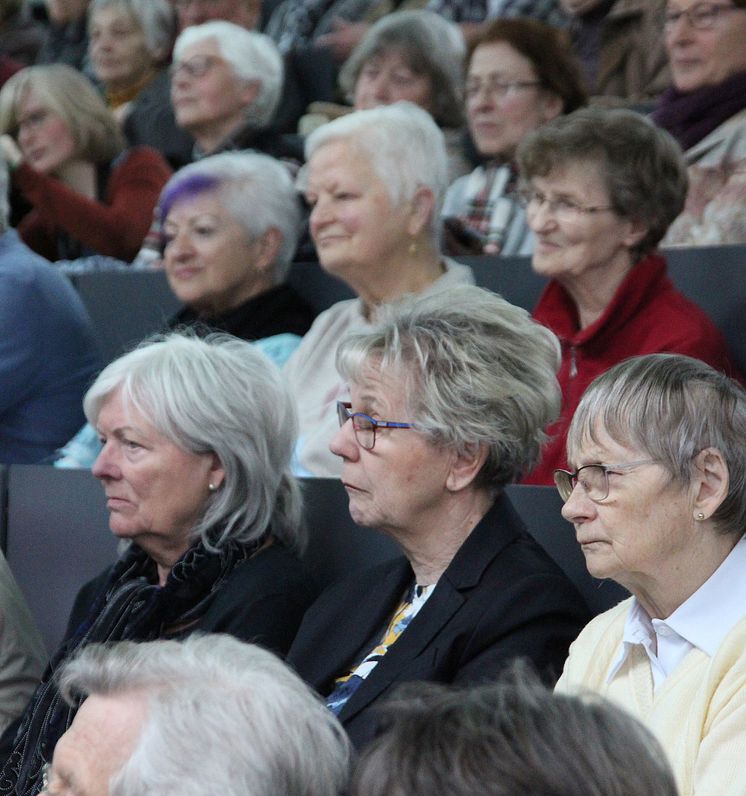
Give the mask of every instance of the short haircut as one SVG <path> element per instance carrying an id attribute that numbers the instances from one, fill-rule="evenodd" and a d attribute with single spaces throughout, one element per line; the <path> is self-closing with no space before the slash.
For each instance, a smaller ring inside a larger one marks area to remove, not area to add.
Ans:
<path id="1" fill-rule="evenodd" d="M 411 201 L 419 187 L 426 187 L 432 192 L 435 204 L 429 228 L 435 238 L 439 227 L 440 210 L 448 183 L 447 159 L 444 136 L 429 113 L 409 102 L 398 102 L 391 105 L 353 112 L 317 128 L 306 138 L 305 155 L 307 162 L 321 148 L 331 143 L 342 142 L 357 150 L 383 182 L 393 203 L 399 207 Z M 303 184 L 304 170 L 299 174 L 299 187 Z"/>
<path id="2" fill-rule="evenodd" d="M 648 228 L 647 233 L 633 251 L 638 259 L 655 248 L 670 225 L 683 209 L 688 189 L 687 167 L 680 147 L 673 137 L 644 116 L 626 109 L 608 109 L 591 107 L 558 117 L 526 135 L 518 148 L 517 157 L 522 179 L 527 182 L 536 177 L 545 177 L 566 164 L 595 164 L 607 188 L 612 208 L 622 218 L 643 220 Z"/>
<path id="3" fill-rule="evenodd" d="M 690 483 L 695 465 L 693 460 L 701 450 L 711 447 L 720 451 L 728 468 L 729 484 L 727 497 L 712 516 L 719 532 L 741 538 L 746 527 L 746 392 L 739 384 L 700 360 L 677 354 L 653 354 L 631 358 L 616 365 L 593 381 L 582 397 L 569 427 L 567 440 L 568 458 L 573 461 L 579 446 L 586 440 L 596 441 L 599 426 L 617 443 L 638 449 L 664 466 L 674 480 L 685 486 Z"/>
<path id="4" fill-rule="evenodd" d="M 569 113 L 585 105 L 587 98 L 581 66 L 568 37 L 564 32 L 536 20 L 524 18 L 501 18 L 485 24 L 471 44 L 467 59 L 467 71 L 475 50 L 483 44 L 504 43 L 530 61 L 543 88 L 559 97 L 563 104 L 562 113 Z"/>
<path id="5" fill-rule="evenodd" d="M 176 19 L 173 7 L 169 0 L 91 0 L 88 10 L 88 21 L 89 29 L 96 12 L 111 7 L 120 8 L 128 12 L 142 30 L 145 37 L 146 46 L 151 55 L 157 63 L 164 63 L 168 61 L 176 30 Z"/>
<path id="6" fill-rule="evenodd" d="M 485 445 L 489 453 L 475 484 L 496 493 L 533 467 L 545 438 L 544 428 L 557 417 L 560 407 L 560 391 L 556 376 L 560 360 L 559 342 L 552 332 L 531 319 L 528 313 L 487 290 L 473 286 L 460 286 L 430 295 L 411 298 L 380 308 L 377 322 L 369 332 L 350 335 L 339 344 L 336 363 L 342 377 L 358 383 L 368 367 L 375 367 L 401 377 L 407 398 L 407 413 L 416 429 L 437 445 L 465 452 L 470 446 Z"/>
<path id="7" fill-rule="evenodd" d="M 208 496 L 204 514 L 193 531 L 193 539 L 200 538 L 209 549 L 218 549 L 230 539 L 245 543 L 260 539 L 268 532 L 292 550 L 301 551 L 306 540 L 301 525 L 301 502 L 299 485 L 289 469 L 297 427 L 294 405 L 276 367 L 250 343 L 222 334 L 212 334 L 202 338 L 186 333 L 175 333 L 146 340 L 139 347 L 112 362 L 99 375 L 84 397 L 84 411 L 89 422 L 95 427 L 102 405 L 118 389 L 125 407 L 133 407 L 162 435 L 186 452 L 216 454 L 226 472 L 222 487 Z"/>
<path id="8" fill-rule="evenodd" d="M 247 110 L 247 122 L 254 127 L 261 128 L 270 124 L 281 96 L 284 74 L 282 57 L 273 40 L 266 35 L 223 20 L 216 20 L 188 27 L 179 34 L 174 45 L 174 60 L 179 61 L 185 48 L 205 39 L 214 39 L 221 55 L 229 65 L 237 78 L 245 83 L 256 82 L 260 84 L 260 89 L 256 97 Z"/>
<path id="9" fill-rule="evenodd" d="M 277 229 L 282 235 L 282 244 L 273 265 L 274 281 L 279 284 L 285 278 L 296 249 L 301 229 L 301 207 L 294 183 L 286 167 L 274 158 L 259 153 L 227 152 L 206 157 L 186 166 L 173 175 L 162 191 L 159 206 L 160 221 L 164 223 L 173 204 L 187 198 L 208 192 L 216 194 L 227 211 L 241 224 L 249 241 L 259 238 L 271 228 Z"/>
<path id="10" fill-rule="evenodd" d="M 408 684 L 382 710 L 389 723 L 361 756 L 353 776 L 350 796 L 427 796 L 440 792 L 449 796 L 661 796 L 677 796 L 674 778 L 660 744 L 640 722 L 617 706 L 589 693 L 581 697 L 550 693 L 525 667 L 517 666 L 506 672 L 498 683 L 459 690 L 432 683 Z"/>
<path id="11" fill-rule="evenodd" d="M 429 77 L 432 86 L 433 102 L 433 117 L 439 125 L 446 127 L 458 127 L 463 123 L 462 100 L 463 66 L 465 47 L 463 37 L 458 28 L 435 12 L 420 9 L 394 12 L 385 16 L 372 25 L 340 71 L 340 85 L 347 94 L 352 94 L 362 69 L 371 58 L 393 51 L 399 52 L 413 73 Z"/>
<path id="12" fill-rule="evenodd" d="M 111 161 L 124 149 L 125 141 L 117 123 L 101 96 L 88 79 L 74 68 L 63 64 L 29 66 L 14 75 L 5 83 L 0 91 L 0 132 L 17 135 L 19 107 L 31 91 L 43 106 L 62 119 L 70 130 L 76 147 L 75 156 L 97 163 L 105 163 Z"/>
<path id="13" fill-rule="evenodd" d="M 72 705 L 83 695 L 114 696 L 143 695 L 147 704 L 144 724 L 132 756 L 110 780 L 109 796 L 143 796 L 147 794 L 178 794 L 182 796 L 265 796 L 269 794 L 303 794 L 307 796 L 339 796 L 347 784 L 351 746 L 336 718 L 290 668 L 269 651 L 226 635 L 191 635 L 183 641 L 161 640 L 144 643 L 87 644 L 57 674 L 61 692 Z"/>

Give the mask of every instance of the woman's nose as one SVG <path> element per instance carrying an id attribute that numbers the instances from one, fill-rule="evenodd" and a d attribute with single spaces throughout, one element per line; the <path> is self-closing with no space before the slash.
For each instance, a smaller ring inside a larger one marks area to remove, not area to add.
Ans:
<path id="1" fill-rule="evenodd" d="M 332 453 L 341 457 L 346 460 L 354 461 L 358 459 L 360 448 L 355 438 L 352 421 L 348 419 L 335 433 L 330 441 L 329 448 Z"/>
<path id="2" fill-rule="evenodd" d="M 589 518 L 595 514 L 595 504 L 588 498 L 587 494 L 581 484 L 577 483 L 567 500 L 562 507 L 561 511 L 563 518 L 572 523 L 579 522 Z"/>
<path id="3" fill-rule="evenodd" d="M 114 479 L 121 477 L 121 473 L 119 468 L 114 461 L 111 450 L 105 443 L 92 466 L 92 473 L 96 478 L 103 479 L 105 478 Z"/>

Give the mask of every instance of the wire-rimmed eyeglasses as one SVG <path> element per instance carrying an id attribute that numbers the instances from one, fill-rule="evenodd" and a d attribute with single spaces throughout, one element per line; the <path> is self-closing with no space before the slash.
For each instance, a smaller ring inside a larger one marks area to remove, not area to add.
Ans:
<path id="1" fill-rule="evenodd" d="M 351 402 L 337 401 L 337 411 L 340 427 L 344 425 L 348 420 L 352 420 L 353 431 L 358 444 L 367 451 L 374 450 L 376 438 L 376 431 L 381 428 L 411 429 L 413 427 L 411 423 L 377 420 L 362 412 L 351 412 Z"/>
<path id="2" fill-rule="evenodd" d="M 595 464 L 583 465 L 573 472 L 562 469 L 554 470 L 554 480 L 562 500 L 567 502 L 574 490 L 576 485 L 580 484 L 586 495 L 591 501 L 598 502 L 603 501 L 608 497 L 610 489 L 608 475 L 613 474 L 623 475 L 628 470 L 642 465 L 655 463 L 654 458 L 626 463 L 613 465 Z"/>
<path id="3" fill-rule="evenodd" d="M 721 13 L 725 14 L 729 12 L 744 9 L 731 4 L 721 3 L 701 2 L 695 4 L 687 10 L 680 10 L 668 9 L 662 12 L 663 28 L 666 32 L 672 30 L 681 18 L 685 16 L 690 26 L 698 30 L 710 30 L 716 25 Z"/>

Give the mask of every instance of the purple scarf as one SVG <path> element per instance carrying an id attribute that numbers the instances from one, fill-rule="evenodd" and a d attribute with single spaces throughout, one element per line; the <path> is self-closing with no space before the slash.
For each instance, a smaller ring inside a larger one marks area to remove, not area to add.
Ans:
<path id="1" fill-rule="evenodd" d="M 657 106 L 651 115 L 654 122 L 674 136 L 685 151 L 692 147 L 727 120 L 746 107 L 746 70 L 733 75 L 715 86 L 706 86 L 688 93 L 683 93 L 670 86 L 661 96 Z"/>

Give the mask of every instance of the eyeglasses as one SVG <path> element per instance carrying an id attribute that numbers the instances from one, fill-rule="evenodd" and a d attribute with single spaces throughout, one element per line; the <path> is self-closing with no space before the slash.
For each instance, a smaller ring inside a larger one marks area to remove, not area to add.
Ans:
<path id="1" fill-rule="evenodd" d="M 595 464 L 584 465 L 573 472 L 562 469 L 554 470 L 554 479 L 556 486 L 563 501 L 567 502 L 574 490 L 575 486 L 579 483 L 589 499 L 595 502 L 603 501 L 608 497 L 610 489 L 608 475 L 613 474 L 623 475 L 628 470 L 642 465 L 656 463 L 655 459 L 647 459 L 628 463 L 611 465 Z"/>
<path id="2" fill-rule="evenodd" d="M 182 73 L 191 78 L 200 78 L 205 76 L 211 68 L 224 59 L 210 55 L 197 55 L 188 60 L 179 62 L 175 62 L 170 66 L 169 71 L 171 79 Z"/>
<path id="3" fill-rule="evenodd" d="M 579 482 L 588 498 L 595 502 L 601 502 L 609 496 L 610 487 L 608 478 L 609 474 L 623 475 L 626 471 L 639 466 L 656 463 L 655 459 L 647 459 L 621 464 L 610 465 L 596 464 L 585 465 L 572 472 L 562 469 L 554 470 L 554 480 L 562 500 L 567 502 Z"/>
<path id="4" fill-rule="evenodd" d="M 504 81 L 493 75 L 484 80 L 476 79 L 469 79 L 465 85 L 465 95 L 467 99 L 472 99 L 479 95 L 483 90 L 494 97 L 501 99 L 505 99 L 520 90 L 528 88 L 534 88 L 542 85 L 541 81 L 522 81 L 518 80 L 510 81 Z"/>
<path id="5" fill-rule="evenodd" d="M 665 10 L 662 15 L 663 21 L 663 27 L 666 32 L 671 31 L 679 20 L 684 16 L 693 28 L 700 30 L 710 30 L 716 25 L 721 13 L 725 14 L 731 11 L 746 10 L 729 4 L 702 2 L 694 5 L 687 10 Z"/>
<path id="6" fill-rule="evenodd" d="M 535 214 L 544 204 L 557 221 L 567 223 L 577 222 L 582 216 L 600 212 L 613 211 L 614 207 L 610 205 L 582 205 L 566 198 L 551 198 L 543 193 L 532 188 L 525 188 L 518 192 L 518 200 L 526 210 L 527 214 Z"/>
<path id="7" fill-rule="evenodd" d="M 337 401 L 337 411 L 340 427 L 344 425 L 348 420 L 352 420 L 352 425 L 356 440 L 361 447 L 369 451 L 374 450 L 376 438 L 376 431 L 381 428 L 388 428 L 409 429 L 413 427 L 410 423 L 376 420 L 364 413 L 358 412 L 350 412 L 352 403 Z"/>

